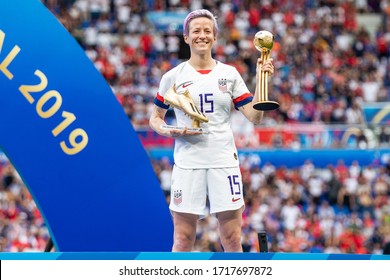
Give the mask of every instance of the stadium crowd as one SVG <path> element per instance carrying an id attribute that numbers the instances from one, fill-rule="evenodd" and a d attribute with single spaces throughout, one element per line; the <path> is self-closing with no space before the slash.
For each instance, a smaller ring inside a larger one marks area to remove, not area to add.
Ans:
<path id="1" fill-rule="evenodd" d="M 260 53 L 253 47 L 253 37 L 256 32 L 263 29 L 271 31 L 275 36 L 275 43 L 271 53 L 277 70 L 272 79 L 271 86 L 272 97 L 282 105 L 280 109 L 267 113 L 263 125 L 270 125 L 301 122 L 320 122 L 326 124 L 360 124 L 364 122 L 361 107 L 364 102 L 384 102 L 389 100 L 390 75 L 389 65 L 390 24 L 389 20 L 390 6 L 387 0 L 377 1 L 298 0 L 250 1 L 229 0 L 223 1 L 165 1 L 87 0 L 65 1 L 47 0 L 47 5 L 52 12 L 56 14 L 63 25 L 72 33 L 110 85 L 134 126 L 147 125 L 151 106 L 161 76 L 169 69 L 181 62 L 180 55 L 182 47 L 180 43 L 181 30 L 168 29 L 163 31 L 155 30 L 153 25 L 148 21 L 147 12 L 163 10 L 190 10 L 203 7 L 211 10 L 217 15 L 221 30 L 214 56 L 221 61 L 233 65 L 237 68 L 253 92 L 255 83 L 255 63 Z M 374 35 L 370 33 L 366 26 L 358 25 L 357 15 L 363 12 L 370 12 L 381 16 L 381 22 Z M 59 4 L 62 2 L 75 2 L 72 6 Z"/>
<path id="2" fill-rule="evenodd" d="M 250 89 L 255 90 L 255 64 L 259 54 L 251 42 L 257 30 L 268 30 L 275 34 L 275 43 L 271 53 L 277 70 L 270 81 L 271 96 L 281 104 L 280 109 L 266 113 L 262 126 L 279 126 L 303 123 L 365 125 L 362 109 L 364 102 L 388 102 L 390 85 L 390 1 L 286 0 L 265 0 L 261 1 L 241 0 L 207 1 L 152 0 L 146 1 L 122 0 L 41 0 L 47 7 L 71 33 L 106 80 L 135 128 L 147 126 L 153 102 L 161 76 L 169 69 L 180 63 L 183 58 L 180 34 L 175 28 L 159 31 L 148 21 L 147 13 L 151 11 L 187 11 L 199 8 L 206 8 L 217 14 L 221 30 L 214 53 L 218 60 L 236 66 Z M 377 165 L 361 166 L 356 162 L 347 167 L 341 160 L 337 165 L 319 169 L 308 160 L 304 165 L 291 169 L 266 163 L 261 167 L 253 157 L 241 157 L 246 206 L 244 214 L 243 241 L 244 250 L 254 252 L 258 250 L 257 232 L 266 230 L 272 252 L 368 253 L 376 254 L 390 253 L 390 167 Z M 3 156 L 0 160 L 0 251 L 43 251 L 49 236 L 43 220 L 31 196 L 7 159 Z M 217 222 L 213 215 L 199 221 L 196 251 L 222 251 L 217 235 Z M 168 200 L 172 164 L 168 159 L 151 160 Z M 364 26 L 358 24 L 358 16 L 364 14 L 377 15 L 380 19 L 379 27 L 373 33 Z M 381 147 L 390 147 L 390 131 L 385 127 L 374 130 Z M 278 142 L 275 138 L 274 147 L 278 149 Z"/>

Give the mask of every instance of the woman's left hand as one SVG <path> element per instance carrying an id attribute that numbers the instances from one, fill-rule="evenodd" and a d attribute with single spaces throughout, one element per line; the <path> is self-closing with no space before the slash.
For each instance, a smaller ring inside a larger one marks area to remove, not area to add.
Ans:
<path id="1" fill-rule="evenodd" d="M 270 76 L 271 75 L 275 74 L 274 73 L 274 67 L 272 61 L 273 63 L 273 59 L 271 58 L 267 60 L 263 63 L 263 65 L 260 64 L 262 64 L 260 59 L 259 59 L 258 63 L 259 63 L 261 67 L 261 70 L 264 72 L 268 72 Z"/>

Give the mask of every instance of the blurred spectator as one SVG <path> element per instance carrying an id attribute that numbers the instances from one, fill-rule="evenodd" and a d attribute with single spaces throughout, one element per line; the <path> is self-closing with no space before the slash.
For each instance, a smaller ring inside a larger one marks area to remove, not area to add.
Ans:
<path id="1" fill-rule="evenodd" d="M 287 230 L 287 232 L 289 232 L 295 229 L 297 221 L 301 214 L 300 208 L 296 206 L 294 200 L 290 198 L 286 201 L 285 205 L 282 206 L 281 211 L 281 216 L 283 228 Z"/>
<path id="2" fill-rule="evenodd" d="M 390 138 L 389 129 L 387 127 L 383 126 L 380 128 L 380 132 L 378 136 L 379 146 L 385 148 L 390 146 Z"/>

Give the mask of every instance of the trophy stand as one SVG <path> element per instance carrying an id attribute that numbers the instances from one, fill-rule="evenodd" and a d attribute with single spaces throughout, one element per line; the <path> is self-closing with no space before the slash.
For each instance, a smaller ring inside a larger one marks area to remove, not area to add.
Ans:
<path id="1" fill-rule="evenodd" d="M 200 128 L 200 121 L 196 119 L 193 119 L 192 122 L 192 127 L 195 128 Z"/>
<path id="2" fill-rule="evenodd" d="M 279 103 L 274 101 L 268 100 L 268 74 L 270 73 L 261 70 L 259 74 L 259 99 L 253 106 L 254 109 L 264 111 L 274 110 L 279 108 Z M 263 63 L 270 58 L 271 49 L 273 48 L 274 38 L 273 34 L 267 31 L 260 31 L 255 34 L 255 36 L 253 41 L 255 48 L 261 52 L 260 58 L 262 63 Z"/>

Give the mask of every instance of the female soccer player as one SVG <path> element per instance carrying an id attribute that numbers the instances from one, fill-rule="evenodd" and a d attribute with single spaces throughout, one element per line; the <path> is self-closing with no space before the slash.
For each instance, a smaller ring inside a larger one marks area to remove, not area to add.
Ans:
<path id="1" fill-rule="evenodd" d="M 190 58 L 169 71 L 162 77 L 150 121 L 151 128 L 161 135 L 175 138 L 174 165 L 172 176 L 171 196 L 170 207 L 172 213 L 174 226 L 174 242 L 172 251 L 192 251 L 195 243 L 197 220 L 208 214 L 207 197 L 209 202 L 209 214 L 215 214 L 219 222 L 219 230 L 221 242 L 225 252 L 242 252 L 241 235 L 242 212 L 244 208 L 242 182 L 237 152 L 232 131 L 230 125 L 230 114 L 232 102 L 236 109 L 243 113 L 248 120 L 256 124 L 260 123 L 264 112 L 253 109 L 253 105 L 259 96 L 259 86 L 257 81 L 254 95 L 250 93 L 238 71 L 233 67 L 216 60 L 212 57 L 212 48 L 217 39 L 218 27 L 216 19 L 210 11 L 202 9 L 193 11 L 188 14 L 184 22 L 184 39 L 190 48 Z M 173 105 L 175 111 L 177 126 L 184 128 L 168 129 L 164 120 L 169 104 Z M 257 68 L 257 77 L 261 69 L 273 75 L 274 69 L 271 58 L 262 63 L 259 58 Z M 202 131 L 191 130 L 193 118 L 200 122 Z"/>

